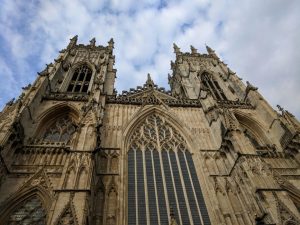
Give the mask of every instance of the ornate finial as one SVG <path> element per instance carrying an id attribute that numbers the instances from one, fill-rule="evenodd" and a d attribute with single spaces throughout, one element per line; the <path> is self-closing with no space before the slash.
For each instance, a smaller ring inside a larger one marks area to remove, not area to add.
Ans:
<path id="1" fill-rule="evenodd" d="M 279 105 L 277 105 L 278 110 L 282 112 L 284 112 L 284 108 Z"/>
<path id="2" fill-rule="evenodd" d="M 215 51 L 207 45 L 206 44 L 206 49 L 209 54 L 215 53 Z"/>
<path id="3" fill-rule="evenodd" d="M 114 48 L 114 42 L 113 38 L 111 38 L 108 43 L 110 48 Z"/>
<path id="4" fill-rule="evenodd" d="M 150 88 L 153 88 L 154 87 L 154 83 L 152 79 L 151 80 L 151 76 L 149 72 L 147 75 L 147 77 L 146 86 Z"/>
<path id="5" fill-rule="evenodd" d="M 180 48 L 174 43 L 173 42 L 174 53 L 179 54 L 177 53 L 181 53 Z"/>
<path id="6" fill-rule="evenodd" d="M 77 44 L 78 36 L 79 35 L 75 35 L 75 36 L 71 38 L 69 43 L 67 49 L 69 49 L 73 47 Z"/>
<path id="7" fill-rule="evenodd" d="M 75 42 L 77 42 L 78 38 L 78 35 L 76 35 L 70 39 L 70 41 Z"/>
<path id="8" fill-rule="evenodd" d="M 94 39 L 93 37 L 90 41 L 90 45 L 91 47 L 95 47 L 96 41 L 95 37 Z"/>
<path id="9" fill-rule="evenodd" d="M 206 44 L 206 49 L 209 55 L 211 56 L 217 60 L 219 60 L 219 58 L 216 54 L 214 50 L 207 45 Z"/>
<path id="10" fill-rule="evenodd" d="M 174 70 L 175 68 L 175 64 L 172 60 L 171 62 L 171 69 Z"/>
<path id="11" fill-rule="evenodd" d="M 197 53 L 197 49 L 195 47 L 191 45 L 190 48 L 191 48 L 191 52 L 192 54 L 196 54 Z"/>
<path id="12" fill-rule="evenodd" d="M 255 91 L 259 88 L 254 86 L 248 81 L 246 81 L 247 87 L 246 86 L 245 96 L 243 101 L 245 101 L 248 96 L 248 95 L 250 92 L 251 91 Z"/>
<path id="13" fill-rule="evenodd" d="M 26 86 L 22 87 L 23 90 L 28 90 L 32 85 L 30 83 Z"/>
<path id="14" fill-rule="evenodd" d="M 15 98 L 12 99 L 5 104 L 8 106 L 14 105 L 13 104 L 15 100 Z"/>

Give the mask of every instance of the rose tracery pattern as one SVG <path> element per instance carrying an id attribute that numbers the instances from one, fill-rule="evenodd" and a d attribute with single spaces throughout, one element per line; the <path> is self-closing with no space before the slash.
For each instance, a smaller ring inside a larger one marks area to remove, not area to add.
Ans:
<path id="1" fill-rule="evenodd" d="M 44 140 L 48 141 L 63 142 L 68 142 L 72 137 L 76 130 L 76 126 L 75 125 L 69 117 L 63 117 L 59 119 L 54 123 L 54 124 L 47 129 L 44 135 Z"/>

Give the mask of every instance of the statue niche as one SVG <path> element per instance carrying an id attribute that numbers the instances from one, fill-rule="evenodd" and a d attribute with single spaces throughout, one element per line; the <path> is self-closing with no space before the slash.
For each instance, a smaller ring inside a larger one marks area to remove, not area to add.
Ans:
<path id="1" fill-rule="evenodd" d="M 172 91 L 172 95 L 175 97 L 182 97 L 190 99 L 198 99 L 200 94 L 200 90 L 201 82 L 199 75 L 199 70 L 200 70 L 199 66 L 197 62 L 193 62 L 183 61 L 182 63 L 178 63 L 173 77 L 169 77 L 169 83 L 171 87 Z"/>

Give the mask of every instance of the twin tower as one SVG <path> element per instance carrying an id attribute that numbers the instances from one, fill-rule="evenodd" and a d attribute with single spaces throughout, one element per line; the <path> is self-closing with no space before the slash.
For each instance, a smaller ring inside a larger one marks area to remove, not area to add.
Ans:
<path id="1" fill-rule="evenodd" d="M 98 46 L 93 38 L 88 45 L 78 44 L 75 35 L 65 49 L 61 50 L 59 56 L 40 73 L 34 83 L 23 88 L 23 92 L 17 100 L 10 100 L 0 114 L 0 224 L 11 225 L 61 225 L 65 224 L 82 225 L 244 225 L 262 224 L 293 225 L 300 224 L 300 165 L 300 124 L 292 114 L 280 107 L 277 113 L 250 83 L 244 84 L 238 76 L 224 64 L 213 50 L 207 46 L 207 54 L 198 53 L 191 45 L 191 52 L 182 52 L 174 43 L 175 62 L 171 62 L 172 73 L 169 77 L 170 91 L 158 87 L 149 75 L 144 85 L 117 94 L 114 88 L 116 75 L 113 39 L 109 41 L 107 46 Z"/>

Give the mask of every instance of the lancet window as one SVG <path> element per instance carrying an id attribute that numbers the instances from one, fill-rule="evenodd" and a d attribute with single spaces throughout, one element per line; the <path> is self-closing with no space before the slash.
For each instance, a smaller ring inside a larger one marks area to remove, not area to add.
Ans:
<path id="1" fill-rule="evenodd" d="M 164 225 L 169 224 L 169 216 L 170 210 L 173 210 L 178 225 L 201 224 L 210 224 L 210 221 L 193 161 L 191 153 L 188 150 L 186 142 L 182 136 L 162 117 L 154 114 L 147 117 L 143 123 L 137 127 L 130 139 L 130 143 L 128 153 L 128 195 L 127 199 L 128 203 L 128 225 L 146 224 L 149 220 L 151 225 Z"/>
<path id="2" fill-rule="evenodd" d="M 209 89 L 214 98 L 218 100 L 227 100 L 227 99 L 223 91 L 220 87 L 217 81 L 214 79 L 213 78 L 211 74 L 205 72 L 205 73 L 201 74 L 203 75 L 201 76 L 203 85 L 208 89 Z"/>
<path id="3" fill-rule="evenodd" d="M 10 214 L 9 219 L 7 224 L 10 225 L 23 225 L 27 224 L 42 225 L 46 224 L 46 212 L 42 205 L 42 203 L 38 197 L 37 196 L 33 196 L 33 197 L 25 201 Z"/>
<path id="4" fill-rule="evenodd" d="M 45 132 L 43 139 L 47 141 L 60 142 L 66 142 L 70 141 L 76 129 L 75 123 L 74 123 L 69 116 L 64 116 L 66 117 L 62 117 L 55 121 Z"/>
<path id="5" fill-rule="evenodd" d="M 83 93 L 88 91 L 89 84 L 92 76 L 92 71 L 86 64 L 82 65 L 76 69 L 75 70 L 73 74 L 67 90 L 69 92 L 83 92 Z"/>

